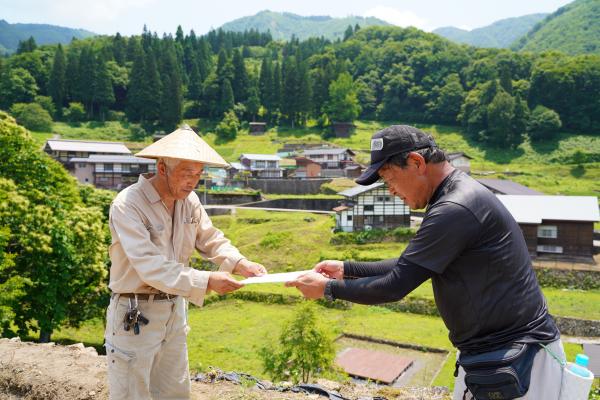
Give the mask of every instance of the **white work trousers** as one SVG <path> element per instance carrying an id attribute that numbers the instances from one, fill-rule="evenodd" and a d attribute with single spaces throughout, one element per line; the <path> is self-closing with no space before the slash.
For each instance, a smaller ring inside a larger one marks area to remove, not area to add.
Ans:
<path id="1" fill-rule="evenodd" d="M 138 309 L 149 321 L 148 325 L 140 326 L 140 334 L 136 336 L 132 328 L 125 332 L 123 320 L 129 307 L 129 299 L 116 294 L 111 299 L 107 312 L 107 321 L 105 335 L 105 344 L 107 355 L 109 395 L 110 400 L 132 399 L 137 400 L 178 400 L 189 399 L 191 387 L 189 373 L 186 337 L 189 329 L 187 323 L 187 307 L 186 300 L 180 296 L 170 300 L 155 300 L 151 297 L 144 301 L 138 300 Z"/>

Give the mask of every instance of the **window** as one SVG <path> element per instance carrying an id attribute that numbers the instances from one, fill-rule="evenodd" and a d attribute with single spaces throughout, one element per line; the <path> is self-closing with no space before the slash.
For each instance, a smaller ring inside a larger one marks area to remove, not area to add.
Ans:
<path id="1" fill-rule="evenodd" d="M 353 218 L 352 215 L 347 215 L 347 221 L 352 221 Z"/>
<path id="2" fill-rule="evenodd" d="M 329 160 L 333 160 L 334 159 L 333 155 L 327 155 L 327 159 Z"/>
<path id="3" fill-rule="evenodd" d="M 265 168 L 266 166 L 266 164 L 264 160 L 257 160 L 255 163 L 255 167 L 258 168 Z"/>
<path id="4" fill-rule="evenodd" d="M 113 164 L 111 163 L 106 163 L 108 164 L 104 164 L 104 171 L 113 171 Z"/>
<path id="5" fill-rule="evenodd" d="M 374 211 L 374 205 L 364 205 L 363 209 L 365 210 L 363 211 Z"/>
<path id="6" fill-rule="evenodd" d="M 540 238 L 557 238 L 557 226 L 540 225 L 539 227 L 538 225 L 537 237 Z"/>
<path id="7" fill-rule="evenodd" d="M 277 162 L 275 161 L 268 161 L 268 168 L 271 169 L 276 169 L 277 167 Z"/>
<path id="8" fill-rule="evenodd" d="M 121 167 L 122 172 L 130 172 L 130 165 L 128 164 L 122 164 L 122 169 Z"/>
<path id="9" fill-rule="evenodd" d="M 562 254 L 563 252 L 563 248 L 562 246 L 548 245 L 539 245 L 538 244 L 537 249 L 538 252 L 547 253 Z"/>
<path id="10" fill-rule="evenodd" d="M 85 163 L 78 163 L 78 167 L 80 168 L 84 168 L 88 165 Z"/>

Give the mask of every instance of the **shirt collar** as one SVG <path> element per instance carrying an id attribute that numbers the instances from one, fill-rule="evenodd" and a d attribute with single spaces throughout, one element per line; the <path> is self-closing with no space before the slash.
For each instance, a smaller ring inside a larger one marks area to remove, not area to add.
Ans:
<path id="1" fill-rule="evenodd" d="M 155 174 L 140 174 L 139 177 L 138 182 L 140 185 L 141 189 L 151 204 L 155 203 L 160 201 L 160 196 L 150 181 L 149 179 Z"/>

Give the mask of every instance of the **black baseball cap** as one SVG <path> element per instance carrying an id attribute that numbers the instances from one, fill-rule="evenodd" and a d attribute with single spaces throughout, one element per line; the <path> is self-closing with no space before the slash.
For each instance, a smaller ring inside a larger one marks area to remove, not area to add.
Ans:
<path id="1" fill-rule="evenodd" d="M 397 154 L 414 151 L 430 147 L 437 147 L 433 137 L 414 127 L 406 125 L 392 125 L 374 134 L 371 139 L 371 156 L 370 165 L 356 181 L 359 185 L 370 185 L 376 182 L 380 178 L 378 171 L 388 160 L 391 157 Z"/>

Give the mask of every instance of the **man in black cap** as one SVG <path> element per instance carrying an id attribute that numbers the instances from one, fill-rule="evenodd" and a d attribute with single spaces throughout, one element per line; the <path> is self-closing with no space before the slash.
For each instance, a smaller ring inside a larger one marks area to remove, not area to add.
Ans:
<path id="1" fill-rule="evenodd" d="M 363 304 L 374 304 L 397 301 L 431 278 L 436 304 L 449 332 L 449 338 L 462 356 L 458 359 L 454 399 L 470 398 L 469 391 L 478 398 L 497 398 L 558 399 L 563 368 L 549 353 L 565 360 L 559 332 L 550 316 L 531 264 L 529 253 L 521 230 L 515 220 L 494 194 L 463 172 L 452 167 L 431 136 L 411 126 L 394 125 L 375 133 L 371 141 L 371 166 L 355 181 L 362 185 L 370 185 L 382 178 L 392 195 L 398 196 L 413 209 L 427 208 L 421 226 L 399 258 L 375 262 L 325 260 L 316 265 L 313 271 L 286 285 L 296 287 L 308 298 L 340 299 Z M 509 366 L 515 370 L 507 375 L 506 370 Z M 538 343 L 547 347 L 541 352 Z M 465 384 L 465 368 L 467 372 L 467 390 Z M 476 370 L 483 365 L 484 372 Z"/>

